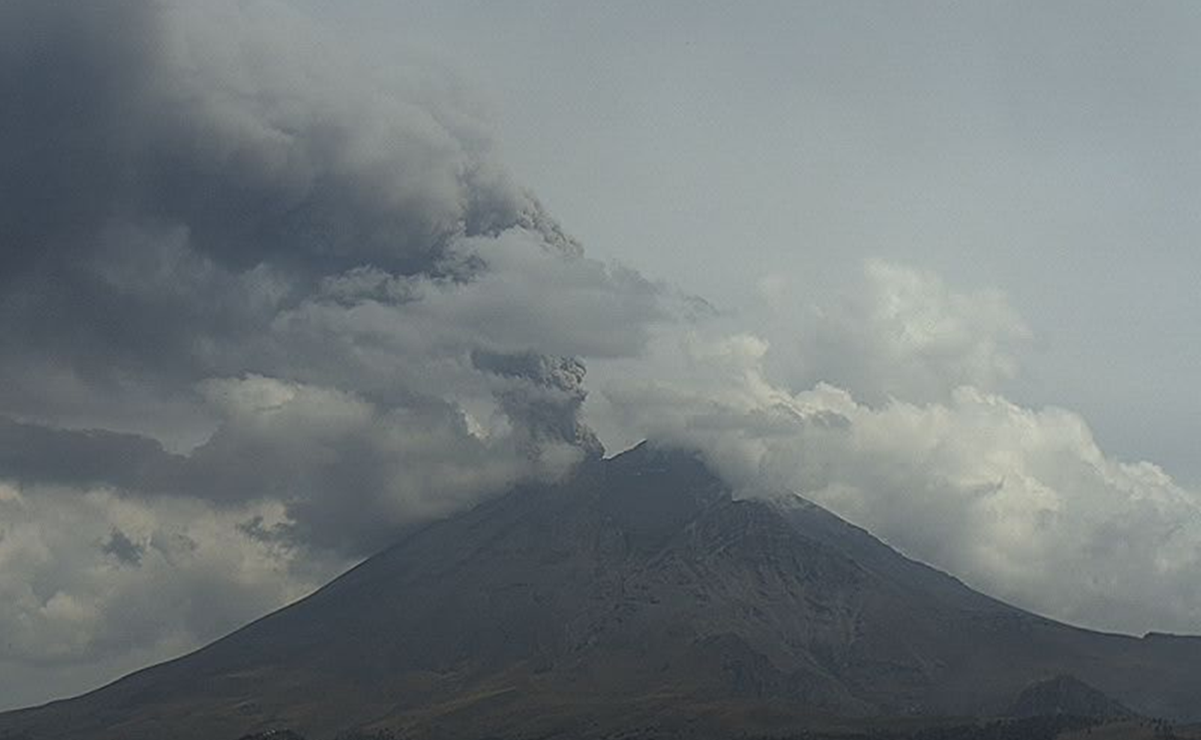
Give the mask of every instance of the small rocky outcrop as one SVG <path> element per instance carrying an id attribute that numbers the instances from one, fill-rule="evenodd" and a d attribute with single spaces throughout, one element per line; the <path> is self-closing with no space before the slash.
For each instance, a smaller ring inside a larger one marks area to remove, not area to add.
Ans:
<path id="1" fill-rule="evenodd" d="M 1073 716 L 1107 720 L 1133 718 L 1136 714 L 1116 700 L 1071 675 L 1061 675 L 1032 684 L 1023 690 L 1011 706 L 1007 714 L 1016 717 L 1057 716 Z"/>

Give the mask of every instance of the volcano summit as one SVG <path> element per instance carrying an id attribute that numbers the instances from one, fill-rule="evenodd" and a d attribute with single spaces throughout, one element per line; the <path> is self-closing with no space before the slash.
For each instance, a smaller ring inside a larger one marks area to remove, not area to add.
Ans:
<path id="1" fill-rule="evenodd" d="M 1017 712 L 1079 713 L 1096 709 L 1178 719 L 1201 719 L 1201 639 L 1163 636 L 1129 637 L 1086 631 L 1039 617 L 975 592 L 952 577 L 906 558 L 862 530 L 797 496 L 739 499 L 694 455 L 644 444 L 612 458 L 590 460 L 560 484 L 519 488 L 459 515 L 423 526 L 314 594 L 183 658 L 143 670 L 85 696 L 0 716 L 0 738 L 99 740 L 169 738 L 215 740 L 286 728 L 317 740 L 358 732 L 389 732 L 412 738 L 662 736 L 719 737 L 748 732 L 781 735 L 831 723 L 905 717 L 1000 716 Z"/>

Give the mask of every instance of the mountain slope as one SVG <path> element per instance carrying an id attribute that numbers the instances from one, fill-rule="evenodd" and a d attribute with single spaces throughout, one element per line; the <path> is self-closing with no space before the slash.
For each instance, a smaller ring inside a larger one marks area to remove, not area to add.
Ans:
<path id="1" fill-rule="evenodd" d="M 901 556 L 858 528 L 803 500 L 736 500 L 696 457 L 642 446 L 606 461 L 590 461 L 561 485 L 522 488 L 452 518 L 421 528 L 311 596 L 184 658 L 147 669 L 83 697 L 0 716 L 0 738 L 238 738 L 242 733 L 286 726 L 320 739 L 357 727 L 395 728 L 412 737 L 590 736 L 637 728 L 648 734 L 778 731 L 827 722 L 829 718 L 906 715 L 989 715 L 1003 713 L 1029 685 L 1056 675 L 1072 675 L 1141 714 L 1182 718 L 1201 716 L 1201 639 L 1159 637 L 1140 639 L 1087 632 L 1037 617 L 972 591 L 957 580 Z"/>
<path id="2" fill-rule="evenodd" d="M 1131 711 L 1118 702 L 1071 676 L 1057 676 L 1050 679 L 1033 684 L 1022 691 L 1006 713 L 1012 716 L 1023 717 L 1069 715 L 1109 720 L 1130 719 L 1134 717 Z"/>

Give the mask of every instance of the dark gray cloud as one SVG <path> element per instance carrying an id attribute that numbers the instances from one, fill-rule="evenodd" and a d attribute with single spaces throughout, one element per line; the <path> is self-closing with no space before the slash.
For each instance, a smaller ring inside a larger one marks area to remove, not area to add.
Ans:
<path id="1" fill-rule="evenodd" d="M 114 528 L 108 539 L 101 548 L 104 553 L 112 556 L 118 561 L 125 565 L 136 566 L 140 565 L 146 550 L 145 546 L 132 540 L 119 529 Z"/>
<path id="2" fill-rule="evenodd" d="M 662 289 L 631 270 L 590 260 L 529 192 L 513 182 L 500 163 L 479 104 L 456 80 L 424 66 L 362 64 L 353 51 L 280 3 L 230 2 L 14 0 L 0 6 L 0 185 L 0 481 L 0 633 L 0 674 L 45 676 L 54 664 L 82 677 L 185 650 L 299 594 L 390 541 L 402 527 L 461 508 L 523 480 L 553 478 L 601 447 L 581 417 L 586 359 L 635 355 L 647 341 L 649 326 L 663 317 Z M 0 678 L 0 694 L 22 702 L 84 687 L 65 680 L 39 694 Z"/>
<path id="3" fill-rule="evenodd" d="M 517 225 L 542 229 L 558 247 L 571 244 L 531 197 L 513 185 L 492 160 L 489 142 L 456 121 L 466 114 L 396 97 L 380 99 L 379 92 L 320 69 L 334 52 L 312 31 L 298 42 L 271 37 L 292 30 L 283 17 L 280 30 L 248 28 L 256 19 L 227 9 L 230 39 L 189 34 L 173 27 L 188 10 L 145 0 L 123 0 L 97 8 L 55 0 L 6 4 L 5 27 L 13 38 L 6 46 L 2 93 L 16 103 L 1 125 L 5 140 L 3 190 L 14 206 L 4 217 L 6 277 L 64 250 L 92 251 L 98 230 L 120 224 L 154 227 L 186 226 L 189 247 L 224 267 L 242 271 L 265 261 L 280 262 L 303 273 L 325 274 L 365 262 L 403 275 L 432 270 L 453 237 L 495 233 Z"/>
<path id="4" fill-rule="evenodd" d="M 504 354 L 476 349 L 471 357 L 476 368 L 516 381 L 498 394 L 502 410 L 528 431 L 529 437 L 525 444 L 533 453 L 548 441 L 567 441 L 584 449 L 589 455 L 599 457 L 605 450 L 593 431 L 581 422 L 580 409 L 587 396 L 584 386 L 585 368 L 576 358 L 554 357 L 534 353 Z"/>
<path id="5" fill-rule="evenodd" d="M 100 10 L 67 2 L 16 2 L 3 9 L 7 33 L 0 96 L 18 103 L 0 125 L 0 193 L 8 204 L 0 224 L 3 268 L 0 272 L 0 411 L 54 426 L 86 406 L 103 427 L 105 407 L 183 399 L 199 408 L 206 404 L 196 385 L 206 379 L 254 374 L 347 390 L 384 405 L 436 405 L 435 399 L 500 392 L 502 410 L 517 410 L 513 377 L 500 384 L 469 361 L 473 346 L 537 354 L 545 343 L 529 326 L 537 315 L 555 354 L 629 353 L 641 342 L 639 325 L 654 314 L 655 288 L 583 259 L 578 246 L 500 166 L 471 102 L 437 78 L 406 68 L 387 75 L 356 69 L 320 32 L 278 6 L 218 4 L 204 11 L 193 5 L 128 0 Z M 562 326 L 597 305 L 556 312 L 556 294 L 578 304 L 574 292 L 601 293 L 607 310 L 624 309 L 618 328 L 594 332 L 595 340 Z M 580 441 L 579 421 L 542 422 L 533 439 L 559 428 L 561 439 Z M 566 287 L 535 285 L 539 270 L 568 278 Z M 543 386 L 539 379 L 527 379 L 531 394 Z M 521 411 L 516 424 L 536 421 Z"/>
<path id="6" fill-rule="evenodd" d="M 264 340 L 278 311 L 298 305 L 321 278 L 368 265 L 387 274 L 469 277 L 484 264 L 451 252 L 456 240 L 521 228 L 537 233 L 548 250 L 578 255 L 578 247 L 494 161 L 491 145 L 453 95 L 388 89 L 350 74 L 319 33 L 282 13 L 276 27 L 252 13 L 221 6 L 197 21 L 195 7 L 126 0 L 100 9 L 64 2 L 6 4 L 4 24 L 14 43 L 6 45 L 0 95 L 15 103 L 0 125 L 0 191 L 7 204 L 0 223 L 4 293 L 0 310 L 4 374 L 10 398 L 49 393 L 34 376 L 47 363 L 106 393 L 118 392 L 127 378 L 179 392 L 181 384 L 246 368 L 272 371 Z M 398 73 L 397 87 L 428 85 Z M 204 24 L 230 22 L 219 37 Z"/>
<path id="7" fill-rule="evenodd" d="M 144 436 L 100 430 L 61 430 L 34 424 L 24 424 L 0 416 L 0 470 L 5 478 L 21 483 L 41 482 L 75 486 L 102 485 L 141 490 L 158 488 L 171 478 L 184 459 L 166 452 L 160 443 Z"/>

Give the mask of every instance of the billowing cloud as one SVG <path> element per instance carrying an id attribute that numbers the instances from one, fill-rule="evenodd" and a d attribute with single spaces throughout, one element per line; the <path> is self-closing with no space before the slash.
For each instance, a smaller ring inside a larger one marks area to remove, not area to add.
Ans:
<path id="1" fill-rule="evenodd" d="M 4 254 L 0 377 L 5 407 L 32 418 L 63 410 L 150 401 L 153 395 L 176 396 L 206 377 L 235 375 L 249 368 L 270 375 L 295 357 L 282 317 L 308 308 L 326 286 L 341 290 L 372 275 L 402 282 L 412 278 L 441 311 L 477 311 L 492 322 L 473 331 L 531 324 L 508 312 L 507 298 L 529 294 L 520 278 L 529 267 L 599 292 L 616 291 L 603 267 L 587 262 L 534 198 L 504 175 L 475 111 L 451 86 L 404 68 L 389 76 L 359 70 L 315 30 L 276 5 L 174 4 L 141 0 L 95 10 L 64 2 L 6 4 L 5 29 L 17 38 L 7 49 L 0 93 L 17 104 L 4 120 L 1 189 L 9 206 L 0 225 Z M 608 353 L 628 350 L 630 337 L 609 332 L 595 334 Z M 537 242 L 539 250 L 511 249 L 491 256 L 489 240 Z M 504 274 L 470 290 L 474 301 L 460 303 L 455 291 L 485 273 Z M 520 310 L 536 315 L 546 297 L 521 301 Z M 373 296 L 395 307 L 413 296 Z M 572 354 L 590 350 L 588 340 L 571 342 Z M 430 315 L 423 300 L 414 310 Z"/>
<path id="2" fill-rule="evenodd" d="M 503 432 L 482 428 L 465 411 L 447 401 L 435 400 L 401 406 L 377 406 L 352 393 L 252 376 L 247 378 L 211 380 L 205 391 L 227 414 L 222 426 L 188 458 L 189 472 L 204 482 L 189 481 L 192 491 L 201 488 L 214 500 L 251 501 L 265 499 L 282 502 L 289 521 L 272 529 L 273 535 L 293 544 L 319 547 L 359 558 L 388 545 L 401 525 L 442 515 L 505 489 L 521 479 L 559 476 L 585 453 L 570 439 L 533 436 L 539 431 L 523 425 L 519 415 L 507 416 Z"/>
<path id="3" fill-rule="evenodd" d="M 875 358 L 896 358 L 900 380 L 913 368 L 911 396 L 899 397 L 899 388 L 874 404 L 828 382 L 795 391 L 769 371 L 772 343 L 756 335 L 700 332 L 661 341 L 656 352 L 670 359 L 672 372 L 651 380 L 610 378 L 597 412 L 617 417 L 614 425 L 644 436 L 702 449 L 729 480 L 749 495 L 801 494 L 824 505 L 920 559 L 946 569 L 988 593 L 1051 616 L 1094 627 L 1135 632 L 1153 629 L 1195 632 L 1201 624 L 1201 590 L 1194 575 L 1201 566 L 1201 495 L 1184 489 L 1154 464 L 1122 462 L 1102 452 L 1081 416 L 1060 408 L 1028 409 L 987 388 L 987 382 L 1010 367 L 987 332 L 970 332 L 972 326 L 997 326 L 1006 334 L 1021 326 L 998 294 L 953 295 L 939 282 L 899 267 L 868 264 L 870 291 L 848 298 L 863 309 L 836 322 L 845 333 L 820 333 L 821 340 L 801 351 L 866 358 L 874 378 L 884 375 Z M 901 283 L 883 290 L 880 281 Z"/>
<path id="4" fill-rule="evenodd" d="M 85 687 L 55 675 L 102 677 L 198 644 L 311 589 L 337 570 L 387 544 L 406 525 L 453 511 L 523 480 L 553 478 L 601 446 L 581 418 L 587 358 L 636 356 L 665 312 L 662 288 L 627 268 L 590 261 L 529 192 L 511 181 L 497 157 L 480 107 L 455 79 L 424 66 L 379 68 L 365 63 L 281 3 L 119 1 L 99 7 L 62 0 L 19 0 L 0 7 L 0 96 L 11 102 L 0 128 L 0 443 L 0 632 L 3 675 L 46 677 L 44 693 L 0 684 L 6 702 L 30 701 Z"/>
<path id="5" fill-rule="evenodd" d="M 1021 352 L 1031 341 L 1031 332 L 1003 293 L 994 289 L 956 290 L 934 273 L 876 259 L 865 261 L 860 281 L 837 294 L 828 305 L 807 304 L 785 277 L 773 275 L 762 280 L 759 289 L 775 318 L 778 356 L 771 358 L 774 369 L 794 387 L 807 387 L 819 382 L 832 382 L 853 392 L 859 398 L 875 404 L 892 397 L 917 401 L 946 400 L 951 390 L 964 384 L 993 391 L 1019 374 Z"/>

